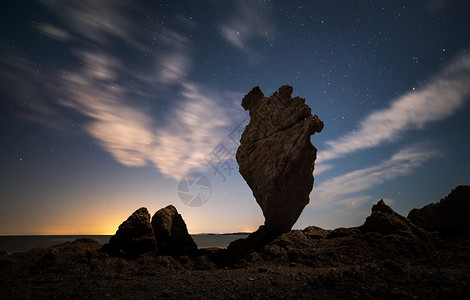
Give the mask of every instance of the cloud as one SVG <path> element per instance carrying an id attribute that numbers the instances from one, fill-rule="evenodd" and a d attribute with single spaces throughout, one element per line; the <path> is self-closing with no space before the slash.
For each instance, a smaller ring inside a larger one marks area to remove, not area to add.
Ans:
<path id="1" fill-rule="evenodd" d="M 191 63 L 191 59 L 186 55 L 182 53 L 169 53 L 162 56 L 159 60 L 160 66 L 160 70 L 158 74 L 157 80 L 162 83 L 165 84 L 177 83 L 186 77 L 189 71 Z"/>
<path id="2" fill-rule="evenodd" d="M 45 5 L 64 20 L 66 30 L 42 24 L 37 27 L 41 34 L 52 35 L 62 41 L 74 38 L 78 43 L 68 44 L 70 52 L 80 64 L 62 65 L 62 69 L 55 68 L 53 64 L 42 68 L 42 73 L 38 77 L 35 62 L 24 62 L 18 54 L 11 53 L 0 61 L 6 69 L 0 73 L 1 78 L 13 84 L 9 90 L 18 104 L 25 103 L 21 111 L 27 111 L 27 119 L 61 130 L 67 130 L 78 114 L 80 121 L 75 124 L 82 129 L 118 162 L 126 166 L 155 166 L 162 174 L 178 180 L 189 171 L 206 169 L 205 159 L 222 140 L 228 137 L 231 119 L 239 117 L 230 114 L 221 101 L 231 97 L 194 83 L 189 83 L 187 76 L 192 64 L 192 45 L 186 37 L 168 27 L 163 30 L 156 30 L 146 35 L 139 32 L 131 18 L 147 13 L 132 6 L 129 12 L 124 13 L 121 7 L 113 2 L 86 1 L 86 5 L 57 1 L 42 1 Z M 171 101 L 165 100 L 165 114 L 161 113 L 158 120 L 145 109 L 154 101 L 160 101 L 169 85 L 177 95 Z M 140 60 L 128 58 L 144 58 L 147 63 L 136 67 L 130 64 Z M 126 45 L 126 51 L 116 51 L 116 45 Z M 45 95 L 43 99 L 37 95 Z"/>
<path id="3" fill-rule="evenodd" d="M 445 119 L 454 114 L 464 105 L 470 94 L 470 58 L 464 56 L 459 58 L 445 68 L 441 74 L 422 88 L 407 94 L 393 101 L 389 108 L 372 113 L 360 123 L 358 130 L 337 139 L 326 142 L 327 148 L 319 152 L 319 158 L 321 162 L 341 157 L 359 150 L 375 147 L 387 142 L 396 140 L 400 133 L 411 128 L 420 129 L 429 123 Z"/>
<path id="4" fill-rule="evenodd" d="M 110 1 L 102 1 L 85 0 L 86 3 L 40 0 L 44 5 L 59 16 L 68 27 L 68 31 L 49 25 L 42 24 L 37 27 L 46 35 L 71 39 L 75 37 L 81 41 L 87 41 L 87 50 L 93 49 L 98 52 L 108 48 L 110 53 L 117 52 L 112 50 L 112 46 L 116 44 L 116 40 L 126 45 L 131 50 L 129 54 L 135 57 L 147 57 L 150 62 L 147 66 L 141 66 L 139 74 L 133 70 L 126 72 L 136 77 L 149 83 L 165 85 L 177 84 L 188 75 L 192 64 L 192 46 L 188 39 L 181 34 L 167 27 L 162 28 L 160 24 L 147 18 L 147 12 L 137 4 L 130 2 L 124 6 L 116 2 Z M 186 24 L 191 24 L 188 30 L 197 30 L 197 24 L 189 19 Z M 181 17 L 175 16 L 175 18 L 181 21 Z M 130 69 L 136 66 L 126 66 Z M 108 57 L 113 56 L 108 53 Z"/>
<path id="5" fill-rule="evenodd" d="M 329 164 L 324 164 L 320 162 L 316 162 L 315 165 L 314 170 L 314 174 L 317 175 L 318 175 L 329 170 L 333 168 L 333 165 Z"/>
<path id="6" fill-rule="evenodd" d="M 179 180 L 184 175 L 191 171 L 204 169 L 206 164 L 205 159 L 216 146 L 227 137 L 229 132 L 226 129 L 230 122 L 230 118 L 225 109 L 216 102 L 217 97 L 209 96 L 211 93 L 193 84 L 185 83 L 181 94 L 184 99 L 181 105 L 172 112 L 169 116 L 169 120 L 163 128 L 159 128 L 155 136 L 155 143 L 152 148 L 153 152 L 151 159 L 162 173 Z"/>
<path id="7" fill-rule="evenodd" d="M 50 97 L 44 91 L 54 79 L 48 70 L 44 68 L 39 68 L 37 64 L 29 58 L 24 53 L 13 51 L 7 47 L 7 43 L 0 41 L 0 51 L 3 55 L 0 56 L 0 76 L 1 88 L 7 97 L 5 98 L 10 107 L 10 111 L 17 116 L 23 119 L 40 124 L 54 130 L 61 130 L 66 127 L 67 118 L 60 114 L 60 106 L 50 100 Z"/>
<path id="8" fill-rule="evenodd" d="M 359 196 L 355 197 L 352 197 L 339 200 L 334 204 L 343 205 L 342 210 L 344 207 L 351 208 L 355 208 L 359 206 L 372 200 L 373 199 L 369 196 Z"/>
<path id="9" fill-rule="evenodd" d="M 47 36 L 51 37 L 51 38 L 63 41 L 68 41 L 72 39 L 72 35 L 65 30 L 49 25 L 42 23 L 38 25 L 37 26 L 37 27 L 41 32 Z"/>
<path id="10" fill-rule="evenodd" d="M 440 155 L 440 153 L 427 145 L 421 144 L 417 144 L 403 149 L 398 152 L 388 159 L 377 165 L 347 173 L 322 182 L 314 188 L 312 196 L 313 198 L 312 205 L 316 208 L 323 208 L 337 204 L 344 204 L 351 201 L 351 198 L 358 202 L 364 201 L 363 195 L 356 195 L 373 187 L 400 176 L 404 176 L 411 173 L 415 169 L 430 159 Z M 361 201 L 356 199 L 362 199 Z"/>
<path id="11" fill-rule="evenodd" d="M 149 115 L 128 103 L 125 89 L 117 86 L 113 81 L 117 75 L 113 68 L 119 65 L 113 59 L 97 53 L 83 53 L 85 63 L 82 70 L 69 75 L 62 91 L 62 105 L 72 108 L 91 119 L 85 126 L 86 132 L 97 140 L 98 144 L 115 158 L 120 163 L 127 166 L 144 166 L 152 163 L 162 174 L 178 180 L 189 171 L 206 169 L 204 158 L 229 134 L 225 130 L 231 121 L 225 110 L 218 102 L 222 97 L 216 93 L 200 87 L 195 84 L 183 83 L 180 92 L 179 104 L 173 107 L 167 114 L 162 126 L 157 127 L 152 120 Z"/>
<path id="12" fill-rule="evenodd" d="M 126 166 L 141 166 L 146 164 L 150 144 L 153 138 L 151 129 L 152 123 L 149 117 L 142 111 L 126 103 L 126 90 L 115 84 L 114 80 L 118 78 L 117 69 L 119 65 L 115 58 L 109 57 L 102 53 L 94 53 L 86 52 L 81 55 L 84 64 L 82 69 L 68 75 L 63 85 L 55 90 L 57 101 L 62 105 L 75 110 L 91 119 L 84 126 L 86 132 L 96 139 L 102 148 L 112 154 L 115 159 Z"/>
<path id="13" fill-rule="evenodd" d="M 83 39 L 92 41 L 102 44 L 112 36 L 129 41 L 134 41 L 136 37 L 132 34 L 136 26 L 129 18 L 123 18 L 123 10 L 132 11 L 136 9 L 131 5 L 124 7 L 117 2 L 109 1 L 104 2 L 100 1 L 87 0 L 79 2 L 72 1 L 40 0 L 42 4 L 57 14 L 72 31 Z M 48 33 L 47 29 L 44 33 Z"/>
<path id="14" fill-rule="evenodd" d="M 240 50 L 247 53 L 249 52 L 247 44 L 251 39 L 262 38 L 266 40 L 271 40 L 273 36 L 274 31 L 273 27 L 266 18 L 266 13 L 269 9 L 266 3 L 263 4 L 256 1 L 246 1 L 241 0 L 237 1 L 234 1 L 235 11 L 231 17 L 226 21 L 221 23 L 219 30 L 221 34 L 231 45 Z"/>

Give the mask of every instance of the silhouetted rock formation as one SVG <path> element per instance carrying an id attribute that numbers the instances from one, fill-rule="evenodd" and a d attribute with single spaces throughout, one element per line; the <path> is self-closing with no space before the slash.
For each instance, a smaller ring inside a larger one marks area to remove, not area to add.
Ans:
<path id="1" fill-rule="evenodd" d="M 429 240 L 428 234 L 421 228 L 415 225 L 411 221 L 395 212 L 381 200 L 377 204 L 373 206 L 371 210 L 372 212 L 370 216 L 366 218 L 365 223 L 359 229 L 364 233 L 375 232 L 384 235 L 397 234 L 419 239 Z"/>
<path id="2" fill-rule="evenodd" d="M 37 248 L 21 253 L 8 254 L 0 252 L 0 299 L 33 298 L 157 298 L 161 297 L 180 298 L 220 298 L 220 290 L 229 298 L 276 298 L 288 295 L 293 298 L 349 298 L 396 299 L 437 298 L 470 299 L 470 239 L 460 238 L 449 238 L 428 232 L 396 213 L 381 200 L 372 209 L 372 213 L 362 226 L 350 228 L 338 228 L 332 231 L 311 226 L 301 230 L 293 230 L 274 238 L 264 225 L 242 243 L 255 243 L 251 248 L 235 255 L 226 249 L 214 248 L 199 249 L 195 254 L 176 257 L 164 255 L 156 256 L 154 252 L 144 253 L 134 260 L 129 260 L 99 252 L 99 243 L 90 239 L 82 239 L 46 248 Z M 158 223 L 170 232 L 175 223 L 183 224 L 174 208 L 170 206 L 159 211 Z M 146 210 L 141 209 L 136 212 L 136 219 L 145 214 Z M 459 186 L 454 192 L 459 195 L 463 192 Z"/>
<path id="3" fill-rule="evenodd" d="M 262 247 L 271 242 L 280 235 L 272 232 L 273 231 L 268 230 L 266 226 L 262 225 L 259 229 L 251 234 L 245 239 L 239 239 L 232 242 L 227 248 L 231 255 L 235 255 L 235 256 L 243 254 L 247 251 L 256 250 L 260 250 Z"/>
<path id="4" fill-rule="evenodd" d="M 197 246 L 189 234 L 185 223 L 180 214 L 179 214 L 174 206 L 170 205 L 157 211 L 152 218 L 151 224 L 157 240 L 159 255 L 170 255 L 175 256 L 193 254 L 198 250 Z"/>
<path id="5" fill-rule="evenodd" d="M 259 228 L 263 231 L 261 235 L 263 240 L 266 236 L 278 235 L 289 231 L 292 227 L 309 201 L 309 195 L 313 186 L 313 172 L 317 149 L 310 143 L 310 136 L 322 130 L 324 124 L 316 115 L 312 116 L 310 107 L 305 104 L 305 99 L 299 97 L 291 98 L 293 87 L 285 85 L 267 99 L 258 86 L 254 88 L 242 99 L 242 105 L 250 114 L 250 122 L 244 130 L 236 156 L 241 174 L 247 182 L 263 212 L 265 219 L 265 227 Z"/>
<path id="6" fill-rule="evenodd" d="M 315 267 L 353 265 L 366 264 L 372 262 L 383 264 L 392 261 L 405 261 L 411 259 L 434 259 L 438 257 L 436 237 L 417 226 L 409 220 L 395 212 L 381 200 L 373 206 L 371 214 L 362 226 L 349 228 L 338 228 L 332 231 L 328 231 L 317 227 L 308 227 L 303 230 L 293 230 L 278 237 L 257 251 L 266 260 L 272 260 L 281 262 L 298 263 Z M 246 251 L 244 256 L 249 256 L 250 252 Z"/>
<path id="7" fill-rule="evenodd" d="M 102 250 L 114 255 L 123 256 L 132 258 L 144 253 L 156 251 L 157 247 L 157 244 L 152 226 L 150 222 L 150 215 L 148 211 L 145 207 L 142 207 L 137 210 L 125 221 L 120 225 L 115 235 L 111 237 L 109 243 L 103 246 Z"/>
<path id="8" fill-rule="evenodd" d="M 452 236 L 457 235 L 470 237 L 470 186 L 458 186 L 446 197 L 440 200 L 440 202 L 427 205 L 420 209 L 412 209 L 408 215 L 408 218 L 415 224 L 429 231 L 437 231 L 446 236 Z"/>

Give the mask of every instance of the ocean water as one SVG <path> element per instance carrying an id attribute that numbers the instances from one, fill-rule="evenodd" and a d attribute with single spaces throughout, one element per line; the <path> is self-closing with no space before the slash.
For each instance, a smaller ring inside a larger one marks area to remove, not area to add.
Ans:
<path id="1" fill-rule="evenodd" d="M 0 236 L 0 250 L 6 251 L 8 253 L 23 252 L 38 247 L 48 247 L 67 242 L 73 241 L 79 238 L 90 238 L 96 240 L 101 244 L 107 243 L 112 235 L 52 235 L 48 236 L 44 235 L 36 235 L 34 236 Z M 200 249 L 201 248 L 214 247 L 225 248 L 233 241 L 237 239 L 246 238 L 249 234 L 241 233 L 237 233 L 235 234 L 201 234 L 191 235 L 193 239 Z"/>

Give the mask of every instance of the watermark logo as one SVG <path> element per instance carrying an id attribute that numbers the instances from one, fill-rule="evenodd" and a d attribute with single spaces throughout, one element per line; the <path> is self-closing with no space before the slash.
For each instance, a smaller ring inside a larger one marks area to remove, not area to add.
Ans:
<path id="1" fill-rule="evenodd" d="M 177 187 L 177 193 L 180 200 L 186 205 L 192 207 L 198 207 L 204 205 L 209 199 L 212 193 L 212 186 L 208 178 L 204 174 L 200 173 L 190 173 L 182 178 L 179 183 Z"/>

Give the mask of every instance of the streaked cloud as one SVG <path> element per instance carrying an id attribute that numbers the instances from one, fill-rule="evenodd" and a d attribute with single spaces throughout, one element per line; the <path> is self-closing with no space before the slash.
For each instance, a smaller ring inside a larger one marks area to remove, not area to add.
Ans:
<path id="1" fill-rule="evenodd" d="M 163 56 L 159 59 L 160 67 L 158 74 L 157 80 L 164 84 L 177 83 L 186 77 L 189 71 L 191 63 L 191 59 L 186 55 L 182 53 L 169 53 Z"/>
<path id="2" fill-rule="evenodd" d="M 84 65 L 82 69 L 70 74 L 65 78 L 64 85 L 56 89 L 57 101 L 64 106 L 74 109 L 90 119 L 84 126 L 86 132 L 96 139 L 102 148 L 112 154 L 115 159 L 126 166 L 141 166 L 146 164 L 150 144 L 153 138 L 151 129 L 152 124 L 149 117 L 142 111 L 137 108 L 126 103 L 126 90 L 112 81 L 118 77 L 117 71 L 113 69 L 119 66 L 115 58 L 109 57 L 102 53 L 92 53 L 86 52 L 82 54 Z"/>
<path id="3" fill-rule="evenodd" d="M 316 162 L 314 168 L 314 175 L 318 175 L 329 170 L 333 169 L 333 165 L 331 164 L 325 164 L 320 162 Z"/>
<path id="4" fill-rule="evenodd" d="M 130 106 L 126 96 L 126 90 L 115 85 L 110 79 L 115 78 L 116 73 L 111 69 L 116 66 L 112 57 L 107 59 L 102 54 L 83 53 L 84 59 L 86 63 L 81 71 L 68 76 L 67 83 L 61 92 L 64 96 L 62 104 L 83 114 L 92 119 L 85 126 L 87 133 L 96 139 L 99 145 L 113 156 L 120 163 L 127 166 L 144 166 L 152 163 L 161 173 L 177 180 L 190 171 L 206 169 L 204 158 L 229 134 L 226 129 L 230 122 L 229 116 L 224 108 L 217 101 L 223 97 L 194 84 L 183 83 L 181 89 L 179 103 L 168 112 L 162 126 L 155 125 L 150 116 L 134 106 Z M 91 79 L 89 74 L 96 74 Z"/>
<path id="5" fill-rule="evenodd" d="M 19 104 L 29 108 L 21 110 L 28 113 L 22 117 L 59 130 L 67 130 L 73 122 L 71 115 L 79 115 L 81 120 L 77 127 L 81 128 L 118 162 L 126 166 L 154 166 L 165 176 L 178 180 L 189 171 L 202 170 L 207 167 L 204 160 L 219 143 L 228 136 L 233 114 L 229 114 L 225 103 L 232 103 L 230 93 L 221 93 L 188 80 L 187 75 L 191 71 L 193 46 L 186 36 L 168 27 L 163 30 L 154 30 L 145 37 L 129 17 L 129 9 L 137 15 L 147 12 L 139 11 L 131 2 L 124 15 L 119 3 L 88 1 L 84 4 L 66 3 L 59 1 L 40 1 L 68 25 L 61 29 L 57 26 L 42 24 L 36 26 L 40 33 L 64 41 L 74 39 L 86 41 L 78 47 L 71 44 L 70 53 L 81 63 L 74 66 L 65 65 L 59 70 L 51 66 L 38 77 L 34 62 L 27 63 L 20 57 L 13 53 L 0 61 L 9 71 L 0 73 L 1 77 L 12 84 L 11 93 Z M 165 113 L 158 113 L 160 119 L 156 120 L 145 108 L 145 101 L 154 101 L 169 85 L 178 92 L 165 108 Z M 112 45 L 119 41 L 128 47 L 127 55 L 147 58 L 148 63 L 137 70 L 128 64 L 128 58 L 119 52 L 114 52 Z M 185 24 L 188 31 L 198 27 L 194 20 Z M 76 114 L 62 113 L 72 109 Z M 48 95 L 44 100 L 36 95 Z"/>
<path id="6" fill-rule="evenodd" d="M 416 144 L 403 149 L 398 152 L 388 159 L 376 165 L 362 169 L 356 170 L 330 179 L 322 182 L 315 187 L 312 194 L 312 198 L 311 206 L 315 208 L 324 208 L 332 205 L 345 204 L 354 202 L 358 203 L 362 203 L 368 199 L 366 195 L 360 195 L 373 187 L 400 176 L 404 176 L 409 174 L 424 163 L 430 159 L 439 156 L 440 153 L 427 145 L 421 144 Z"/>
<path id="7" fill-rule="evenodd" d="M 410 129 L 420 129 L 432 122 L 443 120 L 454 114 L 463 107 L 470 94 L 470 58 L 464 56 L 457 59 L 445 68 L 442 73 L 421 88 L 406 94 L 393 101 L 389 108 L 374 112 L 361 122 L 358 129 L 351 133 L 334 140 L 326 142 L 327 147 L 319 152 L 319 160 L 323 162 L 340 157 L 357 151 L 374 147 L 393 141 L 404 131 Z"/>
<path id="8" fill-rule="evenodd" d="M 206 168 L 204 159 L 209 156 L 209 154 L 220 142 L 227 138 L 229 133 L 226 129 L 230 122 L 230 117 L 225 109 L 219 105 L 213 93 L 203 89 L 193 84 L 185 83 L 181 94 L 184 99 L 180 106 L 170 113 L 165 126 L 156 130 L 154 146 L 152 148 L 152 155 L 150 159 L 159 168 L 160 172 L 174 178 L 179 180 L 184 175 L 190 171 L 199 170 Z"/>
<path id="9" fill-rule="evenodd" d="M 249 1 L 239 0 L 233 2 L 234 12 L 232 16 L 225 21 L 221 22 L 219 30 L 222 36 L 234 47 L 249 54 L 247 43 L 254 39 L 261 38 L 267 40 L 273 39 L 274 33 L 274 29 L 270 22 L 267 20 L 266 13 L 269 9 L 268 4 L 257 1 Z"/>
<path id="10" fill-rule="evenodd" d="M 51 38 L 63 41 L 67 41 L 72 39 L 73 38 L 71 34 L 65 30 L 59 28 L 54 26 L 42 23 L 37 26 L 37 27 L 41 32 L 47 36 L 51 37 Z"/>
<path id="11" fill-rule="evenodd" d="M 71 33 L 77 35 L 82 39 L 102 43 L 107 40 L 111 36 L 126 40 L 130 42 L 135 42 L 135 36 L 132 34 L 135 28 L 135 24 L 128 18 L 123 18 L 123 10 L 131 11 L 135 10 L 134 6 L 130 2 L 126 7 L 114 1 L 99 1 L 87 0 L 79 2 L 71 1 L 43 0 L 38 0 L 45 6 L 57 14 L 70 29 L 74 33 Z"/>

